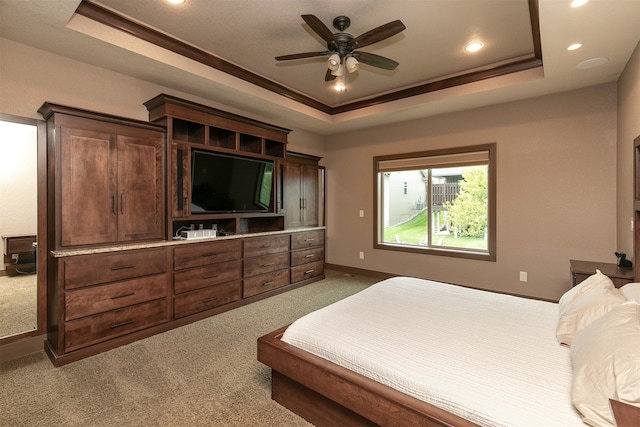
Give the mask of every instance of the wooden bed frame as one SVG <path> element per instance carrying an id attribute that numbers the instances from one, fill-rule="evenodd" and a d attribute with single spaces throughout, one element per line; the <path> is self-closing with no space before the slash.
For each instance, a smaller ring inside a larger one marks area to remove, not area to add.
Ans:
<path id="1" fill-rule="evenodd" d="M 417 426 L 479 427 L 475 424 L 427 403 L 414 398 L 284 342 L 280 339 L 288 325 L 258 338 L 258 360 L 272 369 L 272 399 L 317 426 Z M 617 427 L 635 427 L 640 425 L 640 408 L 610 399 L 610 404 Z"/>
<path id="2" fill-rule="evenodd" d="M 258 360 L 272 369 L 272 399 L 317 426 L 372 426 L 376 425 L 389 426 L 444 426 L 469 427 L 478 425 L 424 402 L 421 401 L 284 342 L 280 340 L 287 326 L 258 338 Z"/>

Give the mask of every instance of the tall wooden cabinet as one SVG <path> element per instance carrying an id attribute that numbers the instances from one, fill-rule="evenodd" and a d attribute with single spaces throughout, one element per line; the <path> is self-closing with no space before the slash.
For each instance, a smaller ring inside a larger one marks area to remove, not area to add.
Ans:
<path id="1" fill-rule="evenodd" d="M 319 225 L 319 211 L 322 206 L 320 202 L 321 198 L 320 192 L 319 169 L 318 163 L 320 159 L 316 157 L 289 152 L 283 166 L 283 206 L 285 214 L 285 224 L 286 228 L 293 228 L 305 226 L 315 226 Z"/>
<path id="2" fill-rule="evenodd" d="M 52 235 L 51 249 L 55 248 L 160 239 L 164 236 L 163 160 L 164 130 L 157 126 L 78 110 L 47 103 L 38 111 L 47 119 L 49 146 L 48 185 L 49 215 L 56 227 L 50 227 Z"/>
<path id="3" fill-rule="evenodd" d="M 44 348 L 55 365 L 59 366 L 319 280 L 324 277 L 324 229 L 318 225 L 318 159 L 302 155 L 289 155 L 286 150 L 287 130 L 160 94 L 146 103 L 153 124 L 46 103 L 39 110 L 47 122 L 47 250 L 47 338 Z M 268 212 L 201 214 L 191 212 L 191 157 L 193 150 L 218 152 L 236 156 L 266 160 L 276 165 L 274 190 Z M 212 224 L 231 232 L 228 236 L 192 241 L 173 239 L 178 229 L 195 226 L 207 228 Z M 287 231 L 282 205 L 289 206 L 283 195 L 295 201 L 298 211 Z"/>

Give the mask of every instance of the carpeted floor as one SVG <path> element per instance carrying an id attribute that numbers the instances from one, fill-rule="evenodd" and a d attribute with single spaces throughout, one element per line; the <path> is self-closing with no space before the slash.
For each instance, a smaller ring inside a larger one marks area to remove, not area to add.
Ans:
<path id="1" fill-rule="evenodd" d="M 259 336 L 290 323 L 305 314 L 364 289 L 378 280 L 362 276 L 348 276 L 336 271 L 328 271 L 325 280 L 161 334 L 58 368 L 53 367 L 43 352 L 0 364 L 0 425 L 5 426 L 220 426 L 308 426 L 306 422 L 270 399 L 270 369 L 256 361 L 256 341 Z"/>
<path id="2" fill-rule="evenodd" d="M 6 336 L 28 331 L 35 329 L 37 320 L 37 275 L 32 274 L 30 275 L 6 276 L 0 276 L 0 337 Z"/>

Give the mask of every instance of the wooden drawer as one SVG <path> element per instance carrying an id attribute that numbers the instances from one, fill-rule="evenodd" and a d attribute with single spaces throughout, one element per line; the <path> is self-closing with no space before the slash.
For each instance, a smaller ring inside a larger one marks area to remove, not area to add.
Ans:
<path id="1" fill-rule="evenodd" d="M 292 267 L 318 261 L 324 260 L 324 247 L 313 248 L 304 250 L 294 251 L 291 252 L 291 265 Z"/>
<path id="2" fill-rule="evenodd" d="M 282 253 L 252 258 L 245 258 L 243 272 L 244 277 L 248 277 L 287 268 L 289 267 L 289 252 Z"/>
<path id="3" fill-rule="evenodd" d="M 133 279 L 114 283 L 79 289 L 70 290 L 65 293 L 65 319 L 70 320 L 92 315 L 156 299 L 167 297 L 167 276 L 163 274 Z"/>
<path id="4" fill-rule="evenodd" d="M 174 251 L 174 266 L 175 270 L 185 269 L 220 262 L 241 259 L 242 255 L 241 251 L 242 243 L 240 239 L 196 244 L 191 244 L 175 248 Z"/>
<path id="5" fill-rule="evenodd" d="M 69 321 L 65 325 L 65 352 L 71 351 L 156 325 L 168 320 L 166 299 L 160 299 L 149 302 L 76 320 Z"/>
<path id="6" fill-rule="evenodd" d="M 290 277 L 289 269 L 285 269 L 256 276 L 244 280 L 243 287 L 243 297 L 245 298 L 288 285 Z"/>
<path id="7" fill-rule="evenodd" d="M 174 273 L 174 292 L 177 294 L 214 285 L 232 280 L 237 280 L 241 278 L 242 269 L 240 260 L 231 261 L 213 264 L 188 270 L 181 271 Z"/>
<path id="8" fill-rule="evenodd" d="M 5 254 L 10 255 L 16 253 L 27 252 L 31 252 L 35 251 L 35 247 L 33 245 L 36 241 L 36 236 L 25 236 L 23 237 L 7 237 L 6 240 Z"/>
<path id="9" fill-rule="evenodd" d="M 241 280 L 224 283 L 198 290 L 176 296 L 174 302 L 174 316 L 176 319 L 200 312 L 241 299 Z"/>
<path id="10" fill-rule="evenodd" d="M 139 251 L 127 251 L 109 254 L 101 254 L 72 257 L 64 260 L 65 289 L 70 289 L 148 275 L 164 273 L 167 269 L 166 249 L 154 249 Z"/>
<path id="11" fill-rule="evenodd" d="M 322 275 L 324 272 L 324 262 L 317 262 L 308 264 L 292 268 L 291 269 L 291 283 L 296 283 L 300 281 Z"/>
<path id="12" fill-rule="evenodd" d="M 324 230 L 316 230 L 307 232 L 293 233 L 291 236 L 291 249 L 294 250 L 299 249 L 303 249 L 316 246 L 324 246 Z"/>
<path id="13" fill-rule="evenodd" d="M 287 233 L 286 235 L 269 236 L 250 238 L 245 239 L 244 244 L 244 257 L 246 258 L 259 256 L 276 253 L 285 252 L 289 250 L 289 241 L 290 237 Z"/>

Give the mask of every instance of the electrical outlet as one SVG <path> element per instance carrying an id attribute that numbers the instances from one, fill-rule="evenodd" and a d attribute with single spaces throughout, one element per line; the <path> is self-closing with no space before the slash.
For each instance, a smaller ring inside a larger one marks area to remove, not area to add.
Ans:
<path id="1" fill-rule="evenodd" d="M 520 271 L 519 276 L 520 274 L 520 281 L 523 282 L 527 282 L 527 272 L 523 271 Z"/>
<path id="2" fill-rule="evenodd" d="M 364 210 L 360 210 L 359 212 L 359 216 L 360 218 L 364 218 L 365 215 Z"/>
<path id="3" fill-rule="evenodd" d="M 361 251 L 359 254 L 359 257 L 361 260 L 364 259 L 364 252 Z"/>

